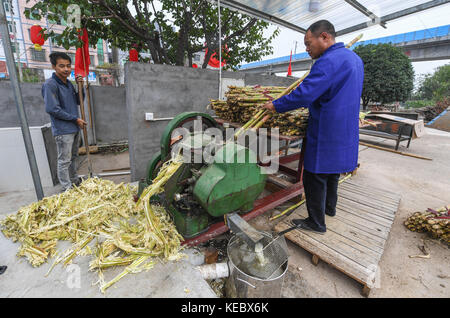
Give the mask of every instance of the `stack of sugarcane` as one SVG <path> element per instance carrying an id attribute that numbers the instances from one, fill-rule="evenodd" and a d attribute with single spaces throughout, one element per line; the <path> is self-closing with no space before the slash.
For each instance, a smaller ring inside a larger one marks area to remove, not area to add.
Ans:
<path id="1" fill-rule="evenodd" d="M 247 122 L 235 133 L 235 137 L 237 137 L 248 129 L 258 129 L 261 127 L 276 127 L 280 128 L 280 133 L 288 135 L 302 134 L 293 128 L 291 129 L 283 127 L 277 126 L 277 123 L 287 124 L 285 117 L 280 120 L 275 118 L 280 114 L 275 114 L 270 111 L 265 109 L 261 110 L 257 105 L 262 105 L 267 102 L 281 97 L 288 94 L 299 86 L 309 74 L 309 70 L 303 76 L 288 87 L 280 92 L 275 92 L 271 96 L 268 92 L 264 92 L 261 97 L 261 92 L 257 93 L 252 92 L 257 96 L 247 97 L 242 97 L 238 102 L 237 106 L 246 104 L 256 103 L 254 106 L 253 114 Z M 349 48 L 362 38 L 363 34 L 361 34 L 347 44 L 346 47 Z M 218 103 L 216 108 L 220 108 L 219 113 L 224 111 L 224 106 L 223 102 Z M 249 100 L 249 103 L 244 103 L 244 99 Z M 238 109 L 236 108 L 230 111 L 238 111 Z M 306 114 L 306 111 L 301 111 L 302 114 Z M 214 104 L 212 101 L 212 107 L 214 110 Z M 233 117 L 230 114 L 229 117 Z M 219 118 L 220 114 L 218 114 Z"/>
<path id="2" fill-rule="evenodd" d="M 265 103 L 275 99 L 287 89 L 283 87 L 275 87 L 271 86 L 267 87 L 258 86 L 250 87 L 243 87 L 229 86 L 229 91 L 226 93 L 227 101 L 211 100 L 211 106 L 219 117 L 228 121 L 242 124 L 246 123 L 254 117 L 254 114 L 258 112 Z M 274 114 L 260 125 L 260 127 L 267 128 L 278 128 L 281 134 L 289 136 L 299 135 L 303 135 L 306 129 L 308 118 L 308 110 L 305 108 L 301 108 L 294 111 L 280 114 Z"/>
<path id="3" fill-rule="evenodd" d="M 446 243 L 450 245 L 450 205 L 446 206 L 436 210 L 428 209 L 424 212 L 416 212 L 407 218 L 404 224 L 409 230 L 416 232 L 426 232 L 430 233 L 432 237 L 441 240 Z"/>
<path id="4" fill-rule="evenodd" d="M 157 258 L 164 260 L 178 260 L 181 256 L 181 236 L 163 207 L 149 204 L 149 199 L 152 195 L 162 192 L 165 183 L 181 165 L 181 160 L 167 161 L 152 184 L 146 188 L 137 204 L 132 200 L 137 188 L 122 184 L 116 185 L 111 181 L 94 178 L 87 179 L 79 186 L 60 194 L 49 197 L 20 209 L 18 213 L 7 216 L 0 224 L 5 236 L 21 243 L 17 256 L 26 257 L 32 266 L 39 266 L 55 255 L 55 260 L 49 271 L 48 275 L 55 265 L 60 263 L 65 266 L 71 263 L 76 256 L 94 254 L 94 258 L 90 263 L 90 270 L 97 271 L 99 276 L 99 283 L 101 293 L 128 273 L 135 273 L 152 268 Z M 123 272 L 108 282 L 104 280 L 104 270 L 114 266 L 126 266 Z M 56 245 L 59 240 L 65 240 L 73 243 L 72 247 L 63 253 L 57 252 Z M 89 246 L 92 241 L 95 245 Z"/>

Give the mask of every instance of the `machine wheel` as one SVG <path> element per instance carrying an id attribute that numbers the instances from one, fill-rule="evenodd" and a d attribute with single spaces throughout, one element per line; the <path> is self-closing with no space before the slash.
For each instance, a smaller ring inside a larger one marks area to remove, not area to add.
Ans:
<path id="1" fill-rule="evenodd" d="M 161 158 L 165 158 L 170 157 L 171 151 L 175 144 L 181 141 L 183 136 L 182 135 L 176 136 L 172 136 L 173 131 L 178 128 L 187 128 L 190 132 L 194 132 L 194 121 L 198 119 L 202 119 L 202 131 L 204 131 L 208 128 L 213 128 L 211 127 L 219 128 L 219 124 L 208 114 L 199 112 L 185 112 L 178 115 L 171 120 L 166 127 L 162 135 L 160 145 L 161 143 Z"/>
<path id="2" fill-rule="evenodd" d="M 147 184 L 151 184 L 154 178 L 156 177 L 159 170 L 162 165 L 161 156 L 161 152 L 157 152 L 149 162 L 147 167 L 146 182 Z"/>

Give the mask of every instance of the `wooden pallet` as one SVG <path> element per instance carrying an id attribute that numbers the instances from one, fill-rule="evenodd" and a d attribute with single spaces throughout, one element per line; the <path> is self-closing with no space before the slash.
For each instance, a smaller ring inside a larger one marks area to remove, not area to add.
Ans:
<path id="1" fill-rule="evenodd" d="M 388 238 L 400 201 L 400 195 L 389 192 L 378 188 L 358 185 L 354 181 L 348 180 L 339 185 L 338 192 L 337 212 L 335 217 L 326 216 L 327 232 L 323 235 L 299 229 L 287 233 L 285 237 L 297 245 L 312 253 L 312 261 L 316 266 L 320 259 L 331 265 L 363 285 L 362 295 L 367 296 L 375 285 L 376 272 Z M 275 226 L 275 230 L 279 232 L 291 227 L 291 219 L 307 217 L 307 209 L 304 205 L 284 220 Z"/>

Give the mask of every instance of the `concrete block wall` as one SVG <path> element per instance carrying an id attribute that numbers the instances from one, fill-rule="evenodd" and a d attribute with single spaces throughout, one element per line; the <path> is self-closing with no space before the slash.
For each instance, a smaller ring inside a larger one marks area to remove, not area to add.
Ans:
<path id="1" fill-rule="evenodd" d="M 150 112 L 154 114 L 154 118 L 170 118 L 187 111 L 199 111 L 213 114 L 213 111 L 205 109 L 211 99 L 217 99 L 219 92 L 219 83 L 218 72 L 214 70 L 196 69 L 173 66 L 137 63 L 126 63 L 125 68 L 126 99 L 128 118 L 128 131 L 130 155 L 131 181 L 137 181 L 145 177 L 147 165 L 152 156 L 160 150 L 160 138 L 169 121 L 145 121 L 145 113 Z M 245 85 L 260 85 L 289 86 L 296 78 L 284 78 L 273 76 L 263 76 L 233 72 L 222 72 L 223 83 L 239 82 Z M 227 89 L 223 86 L 222 90 Z"/>
<path id="2" fill-rule="evenodd" d="M 95 130 L 96 142 L 102 144 L 106 144 L 128 140 L 128 133 L 126 109 L 125 91 L 125 87 L 90 86 L 91 101 Z M 25 110 L 29 126 L 41 126 L 50 123 L 50 116 L 46 113 L 44 101 L 41 93 L 42 83 L 21 83 L 21 89 Z M 0 83 L 0 128 L 5 128 L 20 127 L 20 123 L 12 90 L 9 81 L 4 81 Z M 93 133 L 88 125 L 89 136 L 89 140 L 92 145 L 93 141 Z M 85 110 L 86 118 L 89 119 L 89 113 L 86 105 Z"/>
<path id="3" fill-rule="evenodd" d="M 45 107 L 41 93 L 42 83 L 21 83 L 21 89 L 24 106 L 29 126 L 42 126 L 50 122 L 50 116 L 45 111 Z M 18 115 L 13 92 L 9 81 L 0 81 L 0 128 L 20 127 L 20 121 Z"/>
<path id="4" fill-rule="evenodd" d="M 108 144 L 116 142 L 128 141 L 128 134 L 127 113 L 125 93 L 125 87 L 99 86 L 90 86 L 91 101 L 95 130 L 97 144 Z"/>

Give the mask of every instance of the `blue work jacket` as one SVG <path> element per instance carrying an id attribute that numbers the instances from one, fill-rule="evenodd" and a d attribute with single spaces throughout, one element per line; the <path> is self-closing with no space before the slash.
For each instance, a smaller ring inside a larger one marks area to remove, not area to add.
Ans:
<path id="1" fill-rule="evenodd" d="M 79 117 L 78 104 L 79 106 L 79 97 L 72 84 L 69 80 L 65 83 L 53 73 L 51 78 L 47 79 L 42 88 L 42 95 L 44 99 L 46 112 L 50 115 L 52 127 L 52 132 L 54 136 L 75 133 L 79 131 L 79 127 L 76 122 Z"/>
<path id="2" fill-rule="evenodd" d="M 306 143 L 304 167 L 307 171 L 314 173 L 343 173 L 352 171 L 357 167 L 358 158 L 360 100 L 363 88 L 364 70 L 363 62 L 357 54 L 346 48 L 343 43 L 336 43 L 325 51 L 323 55 L 314 63 L 310 73 L 300 85 L 292 93 L 272 102 L 277 112 L 282 113 L 302 107 L 307 107 L 309 111 L 309 119 L 306 134 Z"/>

